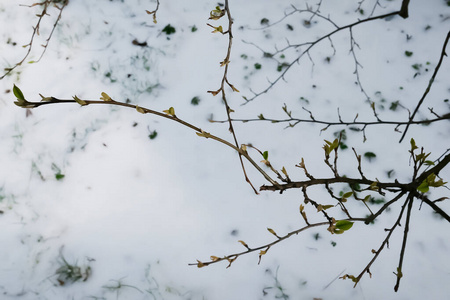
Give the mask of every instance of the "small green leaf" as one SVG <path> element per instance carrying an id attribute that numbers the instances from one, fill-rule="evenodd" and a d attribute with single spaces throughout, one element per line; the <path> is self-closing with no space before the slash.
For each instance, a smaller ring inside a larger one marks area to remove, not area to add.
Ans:
<path id="1" fill-rule="evenodd" d="M 333 150 L 336 149 L 339 145 L 339 141 L 340 140 L 336 139 L 332 142 L 334 143 L 330 146 L 332 146 Z"/>
<path id="2" fill-rule="evenodd" d="M 394 102 L 391 102 L 391 104 L 389 108 L 390 110 L 395 111 L 396 111 L 397 107 L 398 109 L 399 102 L 398 100 Z"/>
<path id="3" fill-rule="evenodd" d="M 448 182 L 443 182 L 443 180 L 441 179 L 437 181 L 435 181 L 429 184 L 430 186 L 435 187 L 439 187 L 444 185 Z"/>
<path id="4" fill-rule="evenodd" d="M 213 9 L 210 13 L 210 18 L 208 19 L 217 20 L 224 16 L 225 14 L 225 10 L 223 10 L 218 6 L 217 5 L 214 11 Z"/>
<path id="5" fill-rule="evenodd" d="M 346 274 L 343 276 L 338 278 L 343 279 L 345 279 L 343 280 L 347 279 L 347 278 L 352 280 L 353 282 L 357 283 L 359 281 L 358 277 L 356 277 L 353 275 Z"/>
<path id="6" fill-rule="evenodd" d="M 387 174 L 388 178 L 392 178 L 390 177 L 393 176 L 395 173 L 396 172 L 392 169 L 388 171 L 387 170 Z"/>
<path id="7" fill-rule="evenodd" d="M 267 228 L 268 231 L 272 234 L 279 238 L 275 231 L 271 228 Z"/>
<path id="8" fill-rule="evenodd" d="M 370 203 L 373 204 L 379 205 L 385 203 L 385 199 L 381 198 L 378 198 L 376 199 L 372 197 L 370 199 Z"/>
<path id="9" fill-rule="evenodd" d="M 144 110 L 143 108 L 136 105 L 136 111 L 143 114 L 146 114 L 145 108 Z"/>
<path id="10" fill-rule="evenodd" d="M 283 166 L 281 170 L 283 174 L 287 177 L 288 177 L 287 171 L 286 170 L 284 166 Z"/>
<path id="11" fill-rule="evenodd" d="M 167 25 L 166 25 L 162 31 L 162 32 L 166 33 L 166 35 L 174 34 L 176 31 L 176 29 L 169 24 Z"/>
<path id="12" fill-rule="evenodd" d="M 73 98 L 76 102 L 82 106 L 88 105 L 87 104 L 87 102 L 79 98 L 75 95 L 74 97 L 73 95 Z"/>
<path id="13" fill-rule="evenodd" d="M 112 101 L 111 97 L 107 94 L 104 92 L 102 92 L 101 95 L 100 99 L 107 102 L 110 101 Z"/>
<path id="14" fill-rule="evenodd" d="M 239 244 L 240 243 L 245 247 L 250 250 L 249 246 L 243 241 L 242 240 L 238 240 Z"/>
<path id="15" fill-rule="evenodd" d="M 422 193 L 425 193 L 429 191 L 429 185 L 427 180 L 425 179 L 419 186 L 418 188 L 417 186 L 417 190 Z"/>
<path id="16" fill-rule="evenodd" d="M 413 52 L 409 51 L 405 51 L 405 56 L 410 57 L 413 55 Z"/>
<path id="17" fill-rule="evenodd" d="M 13 93 L 19 101 L 20 100 L 25 100 L 24 96 L 21 90 L 14 84 L 13 89 Z"/>
<path id="18" fill-rule="evenodd" d="M 197 135 L 201 137 L 209 138 L 210 136 L 210 134 L 209 133 L 202 130 L 201 132 L 196 132 Z"/>
<path id="19" fill-rule="evenodd" d="M 376 157 L 376 154 L 372 152 L 366 152 L 365 154 L 364 152 L 364 157 L 368 159 L 370 161 Z"/>
<path id="20" fill-rule="evenodd" d="M 198 105 L 200 102 L 200 98 L 196 96 L 191 99 L 191 104 L 194 105 Z"/>
<path id="21" fill-rule="evenodd" d="M 254 65 L 255 69 L 259 70 L 260 68 L 261 70 L 262 65 L 258 63 L 255 63 Z"/>
<path id="22" fill-rule="evenodd" d="M 197 262 L 197 267 L 200 268 L 207 266 L 202 262 L 198 260 L 197 259 L 198 264 Z"/>
<path id="23" fill-rule="evenodd" d="M 419 186 L 417 189 L 419 191 L 423 193 L 425 193 L 429 191 L 429 187 L 439 187 L 444 185 L 448 182 L 445 182 L 441 179 L 440 178 L 437 182 L 436 179 L 437 176 L 434 173 L 431 173 Z"/>
<path id="24" fill-rule="evenodd" d="M 223 33 L 223 29 L 222 26 L 218 26 L 218 27 L 210 25 L 214 30 L 211 32 L 214 33 L 218 32 Z"/>
<path id="25" fill-rule="evenodd" d="M 344 196 L 341 197 L 345 198 L 348 198 L 352 196 L 353 194 L 353 192 L 348 192 L 342 195 Z"/>
<path id="26" fill-rule="evenodd" d="M 58 181 L 63 179 L 65 176 L 64 174 L 59 173 L 55 174 L 56 181 L 57 179 Z"/>
<path id="27" fill-rule="evenodd" d="M 334 150 L 339 146 L 339 141 L 340 140 L 336 139 L 332 142 L 328 141 L 329 140 L 324 140 L 326 143 L 323 147 L 327 156 Z"/>
<path id="28" fill-rule="evenodd" d="M 418 148 L 416 145 L 415 141 L 412 137 L 410 141 L 411 147 L 411 151 L 413 151 Z"/>
<path id="29" fill-rule="evenodd" d="M 336 222 L 336 228 L 344 231 L 348 230 L 353 226 L 353 222 L 346 220 L 340 220 Z"/>
<path id="30" fill-rule="evenodd" d="M 334 207 L 334 205 L 322 205 L 322 210 L 326 210 L 330 208 Z"/>
<path id="31" fill-rule="evenodd" d="M 163 112 L 169 115 L 174 116 L 175 116 L 175 111 L 173 107 L 170 107 L 168 110 L 164 110 Z"/>
<path id="32" fill-rule="evenodd" d="M 268 151 L 264 151 L 263 154 L 264 161 L 265 160 L 269 159 L 268 158 Z"/>
<path id="33" fill-rule="evenodd" d="M 417 64 L 413 64 L 412 67 L 414 69 L 418 71 L 422 68 L 422 64 L 421 64 L 415 63 Z"/>
<path id="34" fill-rule="evenodd" d="M 157 136 L 157 131 L 155 130 L 151 132 L 148 137 L 152 140 L 156 138 Z"/>

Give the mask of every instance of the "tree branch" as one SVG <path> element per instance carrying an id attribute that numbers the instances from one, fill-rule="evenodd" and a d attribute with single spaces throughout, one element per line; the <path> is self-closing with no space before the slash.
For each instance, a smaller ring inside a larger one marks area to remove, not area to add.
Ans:
<path id="1" fill-rule="evenodd" d="M 197 263 L 191 263 L 188 265 L 193 265 L 199 267 L 199 268 L 223 261 L 227 260 L 230 264 L 226 268 L 230 267 L 233 262 L 240 256 L 260 250 L 260 260 L 262 255 L 265 255 L 270 248 L 275 245 L 289 238 L 294 235 L 298 235 L 301 232 L 314 227 L 322 226 L 331 224 L 327 221 L 324 222 L 320 222 L 312 224 L 308 224 L 308 225 L 301 228 L 293 231 L 283 236 L 277 236 L 277 240 L 255 248 L 252 248 L 242 241 L 239 241 L 248 249 L 245 251 L 239 252 L 228 255 L 221 257 L 211 256 L 211 261 L 207 261 L 203 262 L 198 260 Z M 348 221 L 365 221 L 365 218 L 350 218 L 344 220 Z M 270 231 L 273 235 L 274 234 L 271 229 Z"/>
<path id="2" fill-rule="evenodd" d="M 432 201 L 425 196 L 425 195 L 418 192 L 415 192 L 414 196 L 420 199 L 428 205 L 438 214 L 442 217 L 449 222 L 450 222 L 450 216 Z"/>
<path id="3" fill-rule="evenodd" d="M 398 291 L 400 283 L 400 281 L 403 275 L 402 273 L 402 269 L 407 240 L 409 230 L 411 213 L 414 197 L 412 194 L 409 194 L 408 199 L 408 207 L 407 211 L 405 224 L 403 238 L 402 245 L 400 253 L 399 262 L 397 269 L 397 273 L 393 273 L 397 275 L 397 281 L 393 291 L 397 292 Z"/>
<path id="4" fill-rule="evenodd" d="M 426 89 L 422 97 L 419 101 L 417 105 L 410 118 L 409 122 L 406 127 L 399 141 L 401 143 L 405 136 L 409 128 L 410 124 L 414 118 L 420 107 L 424 101 L 430 90 L 434 82 L 438 72 L 441 66 L 444 56 L 448 56 L 447 55 L 445 50 L 449 41 L 450 37 L 450 31 L 449 31 L 444 42 L 440 57 L 440 58 L 432 76 Z M 405 3 L 406 0 L 404 0 Z"/>
<path id="5" fill-rule="evenodd" d="M 269 176 L 250 156 L 247 151 L 223 139 L 204 131 L 200 128 L 179 118 L 174 114 L 169 114 L 160 112 L 128 103 L 121 102 L 110 99 L 108 101 L 98 100 L 82 100 L 75 96 L 74 99 L 60 99 L 53 97 L 45 97 L 41 96 L 43 99 L 39 102 L 32 102 L 22 99 L 15 102 L 15 104 L 23 108 L 36 108 L 44 105 L 68 103 L 77 103 L 83 106 L 92 104 L 105 105 L 113 105 L 126 107 L 134 109 L 141 113 L 147 113 L 156 115 L 179 123 L 195 131 L 201 137 L 213 139 L 233 149 L 239 153 L 239 155 L 244 157 L 262 174 L 264 178 L 274 186 L 278 186 L 278 183 Z"/>
<path id="6" fill-rule="evenodd" d="M 250 122 L 259 122 L 282 123 L 289 123 L 288 128 L 293 127 L 300 123 L 309 123 L 322 124 L 328 127 L 335 126 L 361 126 L 386 125 L 394 125 L 397 127 L 403 125 L 425 125 L 445 120 L 450 120 L 450 114 L 447 114 L 440 116 L 433 119 L 417 121 L 392 121 L 380 120 L 368 122 L 362 121 L 346 121 L 340 120 L 335 122 L 331 121 L 319 120 L 315 118 L 313 119 L 303 119 L 297 118 L 277 119 L 267 118 L 261 114 L 259 118 L 245 119 L 231 119 L 231 121 L 236 122 L 241 122 L 245 123 Z M 212 123 L 224 123 L 228 122 L 228 120 L 208 120 Z"/>
<path id="7" fill-rule="evenodd" d="M 395 230 L 397 226 L 400 226 L 400 221 L 403 215 L 404 210 L 408 203 L 408 199 L 407 199 L 402 207 L 402 208 L 396 221 L 393 226 L 389 229 L 384 229 L 389 232 L 378 249 L 377 251 L 373 250 L 371 251 L 375 254 L 374 256 L 369 262 L 363 270 L 357 277 L 346 275 L 345 275 L 341 278 L 353 277 L 353 281 L 355 282 L 354 288 L 356 286 L 362 277 L 366 272 L 369 272 L 371 266 L 376 260 L 386 245 L 388 245 L 389 240 L 392 234 Z"/>
<path id="8" fill-rule="evenodd" d="M 32 50 L 35 38 L 39 33 L 41 22 L 43 20 L 44 16 L 48 15 L 47 10 L 50 5 L 53 2 L 49 0 L 45 0 L 44 2 L 38 3 L 34 3 L 28 7 L 31 7 L 38 5 L 44 6 L 41 12 L 42 13 L 35 15 L 39 18 L 35 26 L 33 26 L 33 30 L 29 44 L 23 46 L 28 48 L 28 49 L 24 57 L 17 63 L 13 67 L 5 68 L 5 73 L 0 77 L 0 81 L 12 72 L 12 71 L 23 64 L 30 54 Z M 53 6 L 60 11 L 47 38 L 44 45 L 42 45 L 44 49 L 41 53 L 40 57 L 34 62 L 39 62 L 42 58 L 46 51 L 49 43 L 57 25 L 61 19 L 62 13 L 64 9 L 68 4 L 68 0 L 63 0 L 61 8 L 54 3 Z"/>
<path id="9" fill-rule="evenodd" d="M 260 187 L 260 191 L 278 191 L 282 192 L 285 190 L 295 188 L 302 188 L 305 186 L 307 187 L 317 185 L 322 185 L 340 183 L 358 184 L 371 185 L 376 183 L 376 187 L 384 189 L 389 188 L 397 188 L 400 190 L 410 190 L 416 187 L 412 184 L 407 184 L 396 182 L 381 182 L 358 178 L 338 177 L 333 178 L 328 178 L 312 179 L 304 181 L 295 181 L 288 183 L 279 184 L 278 186 L 268 186 L 264 185 Z"/>
<path id="10" fill-rule="evenodd" d="M 293 47 L 298 47 L 302 45 L 309 45 L 297 58 L 290 63 L 285 65 L 286 68 L 284 70 L 273 82 L 272 80 L 268 87 L 262 91 L 258 93 L 254 93 L 254 96 L 251 98 L 244 98 L 246 102 L 243 104 L 246 104 L 261 95 L 268 92 L 280 79 L 284 78 L 286 74 L 293 65 L 299 62 L 303 55 L 308 54 L 311 49 L 317 44 L 326 39 L 328 39 L 333 35 L 343 30 L 353 28 L 353 27 L 361 24 L 379 19 L 383 19 L 389 17 L 402 14 L 402 10 L 394 12 L 364 19 L 363 20 L 359 20 L 353 23 L 345 25 L 346 26 L 339 27 L 331 32 L 319 38 L 313 42 L 310 42 L 298 45 L 289 45 L 284 49 L 276 52 L 281 52 L 288 48 Z M 407 11 L 407 3 L 403 5 L 405 5 Z"/>

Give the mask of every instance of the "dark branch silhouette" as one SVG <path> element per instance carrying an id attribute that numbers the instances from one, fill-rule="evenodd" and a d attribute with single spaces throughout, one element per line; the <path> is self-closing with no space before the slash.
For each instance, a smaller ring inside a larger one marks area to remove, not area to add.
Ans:
<path id="1" fill-rule="evenodd" d="M 444 42 L 439 61 L 436 67 L 427 87 L 422 97 L 419 101 L 413 113 L 410 118 L 409 123 L 406 127 L 399 142 L 402 142 L 409 128 L 409 127 L 413 120 L 420 107 L 428 94 L 433 84 L 441 66 L 444 56 L 447 56 L 446 51 L 445 51 L 450 38 L 450 31 L 449 31 Z"/>

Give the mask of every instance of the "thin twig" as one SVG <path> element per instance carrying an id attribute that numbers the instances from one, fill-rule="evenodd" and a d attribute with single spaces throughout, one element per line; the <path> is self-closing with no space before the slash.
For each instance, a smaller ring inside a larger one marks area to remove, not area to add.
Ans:
<path id="1" fill-rule="evenodd" d="M 196 266 L 201 267 L 207 266 L 222 261 L 228 261 L 232 260 L 229 266 L 230 266 L 232 262 L 240 256 L 257 251 L 263 251 L 269 249 L 273 246 L 289 238 L 294 235 L 298 235 L 301 232 L 315 227 L 329 225 L 331 224 L 327 221 L 325 222 L 321 222 L 310 224 L 299 229 L 290 232 L 284 236 L 280 236 L 274 241 L 258 247 L 252 248 L 247 245 L 247 250 L 245 251 L 239 252 L 221 257 L 212 256 L 213 259 L 210 261 L 199 261 L 196 263 L 192 263 L 188 264 Z M 357 221 L 362 222 L 366 220 L 363 218 L 354 218 L 350 219 L 345 219 L 345 220 L 354 222 Z M 265 255 L 265 251 L 264 253 L 259 255 Z"/>
<path id="2" fill-rule="evenodd" d="M 407 125 L 399 141 L 401 143 L 405 136 L 409 128 L 410 124 L 413 120 L 420 107 L 424 101 L 430 90 L 435 80 L 437 74 L 441 66 L 444 56 L 447 56 L 446 51 L 445 51 L 450 38 L 450 31 L 449 31 L 444 42 L 442 50 L 440 56 L 440 58 L 432 76 L 424 93 L 422 97 L 419 101 L 415 109 L 410 117 L 409 123 Z"/>
<path id="3" fill-rule="evenodd" d="M 311 123 L 322 124 L 328 126 L 357 126 L 390 125 L 400 126 L 403 125 L 425 125 L 445 120 L 450 120 L 450 114 L 446 114 L 439 117 L 432 119 L 416 121 L 392 121 L 380 120 L 367 122 L 363 121 L 345 121 L 341 120 L 337 121 L 328 121 L 315 119 L 302 119 L 298 118 L 278 119 L 266 118 L 265 116 L 262 118 L 240 119 L 231 119 L 231 121 L 236 122 L 241 122 L 245 123 L 250 122 L 258 122 L 283 123 L 290 123 L 290 126 L 286 126 L 290 128 L 295 126 L 300 123 Z M 223 123 L 228 122 L 228 120 L 210 120 L 211 123 Z"/>
<path id="4" fill-rule="evenodd" d="M 112 99 L 108 101 L 96 100 L 85 100 L 77 99 L 82 102 L 84 106 L 92 104 L 105 105 L 113 105 L 126 107 L 134 109 L 142 113 L 147 113 L 156 115 L 176 122 L 196 131 L 199 136 L 212 139 L 217 141 L 233 149 L 239 153 L 239 155 L 245 157 L 263 176 L 267 180 L 274 186 L 278 186 L 278 183 L 269 176 L 249 155 L 246 151 L 221 138 L 204 131 L 200 128 L 179 118 L 175 115 L 159 112 L 154 110 L 128 103 L 116 101 Z M 14 102 L 19 106 L 25 108 L 36 108 L 44 105 L 68 103 L 81 103 L 73 99 L 60 99 L 53 97 L 43 97 L 43 100 L 39 102 L 32 102 L 25 100 Z"/>
<path id="5" fill-rule="evenodd" d="M 365 273 L 369 272 L 371 266 L 376 260 L 386 245 L 388 245 L 389 240 L 392 234 L 395 230 L 397 226 L 400 226 L 400 221 L 403 215 L 404 210 L 407 205 L 409 201 L 407 199 L 402 207 L 402 208 L 396 221 L 393 226 L 389 229 L 387 230 L 388 232 L 387 236 L 385 238 L 380 246 L 377 251 L 373 251 L 375 255 L 374 256 L 369 262 L 363 270 L 355 279 L 355 287 Z"/>
<path id="6" fill-rule="evenodd" d="M 407 211 L 405 224 L 403 236 L 402 245 L 400 253 L 399 262 L 396 275 L 397 279 L 396 284 L 393 291 L 397 292 L 400 284 L 400 281 L 403 275 L 402 273 L 402 269 L 407 240 L 409 230 L 411 213 L 414 197 L 411 193 L 408 197 L 408 207 Z"/>
<path id="7" fill-rule="evenodd" d="M 244 98 L 246 102 L 243 103 L 246 104 L 251 101 L 263 94 L 268 92 L 278 81 L 285 77 L 286 74 L 294 64 L 299 63 L 300 59 L 306 54 L 308 55 L 310 50 L 317 44 L 323 40 L 328 39 L 333 35 L 343 30 L 352 28 L 355 26 L 368 22 L 393 16 L 397 15 L 401 15 L 402 11 L 391 12 L 390 13 L 368 18 L 351 23 L 341 27 L 337 28 L 331 32 L 317 39 L 313 42 L 309 42 L 301 44 L 295 45 L 289 45 L 284 49 L 279 50 L 276 52 L 282 52 L 288 48 L 293 47 L 297 48 L 304 45 L 309 45 L 297 58 L 290 63 L 285 65 L 285 69 L 283 71 L 275 80 L 270 82 L 270 84 L 267 88 L 260 92 L 254 94 L 253 98 Z"/>
<path id="8" fill-rule="evenodd" d="M 34 44 L 35 38 L 41 33 L 39 33 L 41 22 L 44 17 L 48 15 L 47 10 L 50 5 L 53 1 L 47 0 L 40 3 L 35 3 L 28 7 L 32 7 L 38 5 L 42 5 L 43 7 L 41 13 L 36 15 L 39 18 L 35 26 L 33 26 L 33 31 L 29 43 L 25 45 L 28 49 L 24 57 L 17 63 L 12 67 L 3 69 L 6 71 L 1 77 L 0 75 L 0 80 L 1 80 L 11 73 L 14 70 L 18 67 L 21 66 L 31 53 Z M 56 27 L 60 20 L 64 9 L 67 5 L 69 1 L 63 1 L 61 8 L 55 4 L 53 6 L 60 11 L 53 25 L 52 29 L 47 38 L 45 42 L 46 43 L 41 46 L 45 49 L 41 53 L 39 58 L 34 62 L 39 62 L 42 58 L 46 51 L 52 36 L 54 32 Z"/>
<path id="9" fill-rule="evenodd" d="M 233 111 L 230 107 L 227 100 L 225 90 L 225 83 L 234 91 L 239 91 L 229 82 L 227 77 L 231 54 L 233 38 L 232 28 L 233 22 L 229 6 L 229 1 L 225 0 L 225 10 L 228 20 L 228 27 L 227 31 L 221 33 L 224 34 L 228 34 L 228 45 L 226 57 L 224 59 L 221 63 L 221 66 L 224 66 L 224 71 L 221 83 L 219 90 L 215 91 L 210 91 L 213 95 L 217 95 L 220 92 L 222 96 L 222 100 L 225 105 L 226 113 L 229 126 L 229 130 L 233 137 L 236 148 L 241 149 L 231 120 L 231 112 Z M 242 157 L 244 154 L 240 151 L 238 151 L 240 161 L 245 180 L 249 183 L 255 193 L 259 195 L 259 193 L 250 180 L 247 174 L 243 161 Z M 270 178 L 267 173 L 263 172 L 264 177 L 276 185 L 278 184 L 274 180 Z M 261 173 L 262 169 L 258 167 Z M 207 24 L 214 28 L 214 26 Z"/>

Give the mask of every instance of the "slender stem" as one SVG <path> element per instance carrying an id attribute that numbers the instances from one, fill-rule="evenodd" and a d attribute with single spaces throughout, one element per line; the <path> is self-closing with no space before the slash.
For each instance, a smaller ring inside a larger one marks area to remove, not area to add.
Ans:
<path id="1" fill-rule="evenodd" d="M 248 247 L 246 251 L 239 252 L 224 256 L 225 257 L 218 258 L 214 260 L 206 262 L 201 262 L 201 266 L 207 266 L 211 264 L 217 263 L 221 261 L 228 260 L 232 258 L 235 259 L 240 256 L 260 250 L 268 249 L 274 245 L 278 244 L 282 241 L 287 239 L 294 235 L 298 235 L 299 233 L 308 229 L 320 226 L 330 225 L 330 222 L 326 221 L 324 222 L 320 222 L 312 224 L 308 224 L 308 225 L 296 230 L 292 231 L 287 234 L 283 236 L 277 236 L 277 240 L 255 248 L 251 248 L 247 246 Z M 350 218 L 344 220 L 351 221 L 365 221 L 365 218 Z M 199 263 L 191 263 L 188 265 L 195 265 L 199 266 Z"/>
<path id="2" fill-rule="evenodd" d="M 229 6 L 229 1 L 225 0 L 225 7 L 226 13 L 228 20 L 228 30 L 223 34 L 228 34 L 228 47 L 226 56 L 222 63 L 225 67 L 221 83 L 220 91 L 222 96 L 222 99 L 225 105 L 229 129 L 233 137 L 237 149 L 240 149 L 239 144 L 231 119 L 231 109 L 226 98 L 225 87 L 226 82 L 234 91 L 234 87 L 229 83 L 227 77 L 230 60 L 233 38 L 232 28 L 233 22 Z M 255 193 L 259 194 L 258 192 L 251 182 L 247 174 L 243 161 L 242 156 L 246 157 L 265 178 L 273 185 L 277 185 L 277 183 L 265 172 L 246 154 L 244 155 L 242 151 L 238 151 L 239 155 L 239 158 L 244 175 L 245 179 L 250 185 Z"/>
<path id="3" fill-rule="evenodd" d="M 304 45 L 309 45 L 296 59 L 289 63 L 280 75 L 273 81 L 270 84 L 267 88 L 262 91 L 258 93 L 254 93 L 254 97 L 245 100 L 247 101 L 243 104 L 246 104 L 261 95 L 268 92 L 272 87 L 276 85 L 277 82 L 284 78 L 286 74 L 290 69 L 293 66 L 298 63 L 305 54 L 309 55 L 309 51 L 316 45 L 322 41 L 328 39 L 336 33 L 346 29 L 350 29 L 356 26 L 364 23 L 397 15 L 402 15 L 402 10 L 385 14 L 361 20 L 355 22 L 341 27 L 337 27 L 336 29 L 312 42 L 305 43 Z M 292 47 L 297 47 L 301 45 L 290 45 L 285 48 Z M 280 50 L 276 52 L 280 52 L 284 50 Z M 406 11 L 407 9 L 407 3 L 406 5 Z"/>
<path id="4" fill-rule="evenodd" d="M 409 230 L 410 222 L 411 211 L 412 209 L 414 197 L 412 194 L 409 194 L 408 199 L 408 207 L 406 217 L 405 225 L 402 244 L 399 261 L 399 264 L 397 270 L 397 281 L 393 291 L 397 292 L 400 284 L 400 281 L 402 277 L 402 269 L 407 240 Z"/>
<path id="5" fill-rule="evenodd" d="M 374 256 L 359 275 L 356 277 L 356 281 L 354 286 L 356 286 L 364 274 L 370 270 L 371 265 L 375 262 L 379 255 L 387 244 L 392 234 L 397 226 L 400 226 L 400 221 L 403 215 L 404 210 L 408 203 L 408 199 L 407 199 L 402 207 L 402 208 L 396 221 L 393 226 L 389 229 L 388 228 L 388 233 L 378 250 L 376 251 Z"/>
<path id="6" fill-rule="evenodd" d="M 356 178 L 344 177 L 333 177 L 331 178 L 320 178 L 312 179 L 304 181 L 295 181 L 288 183 L 280 184 L 277 186 L 268 186 L 264 185 L 260 187 L 260 191 L 265 190 L 275 191 L 279 190 L 281 191 L 293 188 L 301 188 L 304 186 L 310 186 L 327 184 L 342 183 L 372 185 L 375 181 L 367 179 Z M 391 188 L 397 188 L 401 190 L 410 190 L 414 188 L 414 184 L 407 184 L 396 182 L 376 182 L 377 188 L 384 188 L 382 189 Z"/>
<path id="7" fill-rule="evenodd" d="M 259 122 L 282 123 L 290 123 L 289 127 L 293 127 L 300 123 L 310 123 L 321 124 L 329 126 L 349 126 L 353 125 L 355 126 L 388 125 L 394 125 L 398 126 L 403 125 L 424 125 L 436 122 L 450 119 L 450 113 L 442 116 L 427 120 L 409 121 L 386 121 L 386 120 L 366 122 L 362 121 L 352 121 L 348 122 L 342 121 L 337 122 L 327 121 L 315 119 L 303 119 L 297 118 L 279 119 L 265 118 L 239 119 L 231 119 L 231 121 L 236 122 L 241 122 L 245 123 L 250 122 Z M 227 120 L 210 120 L 210 122 L 215 123 L 224 123 L 229 121 Z"/>
<path id="8" fill-rule="evenodd" d="M 432 76 L 426 89 L 422 97 L 419 101 L 413 113 L 410 118 L 410 122 L 412 122 L 415 116 L 418 111 L 420 106 L 421 106 L 429 92 L 435 80 L 437 74 L 441 66 L 444 56 L 447 56 L 446 51 L 445 51 L 450 38 L 450 31 L 449 31 L 445 40 L 441 53 L 440 58 Z M 405 136 L 409 128 L 410 124 L 409 122 L 405 129 L 400 140 L 398 141 L 401 143 Z"/>
<path id="9" fill-rule="evenodd" d="M 420 199 L 428 205 L 438 214 L 442 217 L 449 222 L 450 222 L 450 216 L 432 201 L 429 199 L 424 195 L 417 192 L 416 191 L 414 196 Z"/>
<path id="10" fill-rule="evenodd" d="M 195 131 L 205 138 L 209 138 L 227 146 L 238 152 L 240 157 L 245 157 L 263 176 L 272 186 L 278 186 L 279 184 L 275 181 L 250 157 L 248 153 L 239 147 L 219 137 L 204 131 L 200 128 L 179 118 L 175 115 L 172 115 L 160 112 L 154 110 L 128 103 L 121 102 L 111 99 L 110 101 L 94 100 L 81 100 L 85 103 L 84 105 L 96 104 L 101 105 L 115 105 L 139 110 L 144 113 L 154 114 L 154 115 L 174 121 Z M 46 97 L 44 101 L 36 102 L 31 102 L 26 100 L 21 103 L 16 102 L 16 104 L 24 108 L 36 108 L 45 105 L 67 103 L 79 103 L 73 99 L 60 99 L 53 97 Z"/>
<path id="11" fill-rule="evenodd" d="M 49 16 L 47 10 L 51 3 L 50 0 L 45 1 L 37 4 L 43 6 L 41 13 L 36 15 L 39 18 L 35 26 L 33 26 L 33 31 L 30 40 L 28 44 L 24 46 L 28 48 L 27 52 L 22 59 L 11 68 L 5 68 L 5 72 L 0 78 L 1 81 L 4 78 L 13 71 L 13 70 L 22 65 L 31 53 L 34 43 L 36 37 L 39 33 L 41 22 L 45 16 Z M 53 27 L 48 36 L 44 44 L 42 45 L 43 49 L 40 56 L 36 62 L 40 61 L 47 49 L 47 47 L 55 30 L 55 29 L 61 18 L 62 13 L 64 9 L 67 5 L 69 1 L 63 1 L 61 8 L 55 5 L 53 6 L 60 11 L 53 25 Z M 35 6 L 32 5 L 28 7 Z"/>
<path id="12" fill-rule="evenodd" d="M 384 211 L 390 206 L 396 202 L 406 194 L 406 191 L 402 191 L 394 198 L 388 202 L 384 204 L 382 208 L 381 208 L 374 214 L 368 217 L 366 221 L 366 225 L 370 223 L 378 217 Z"/>

